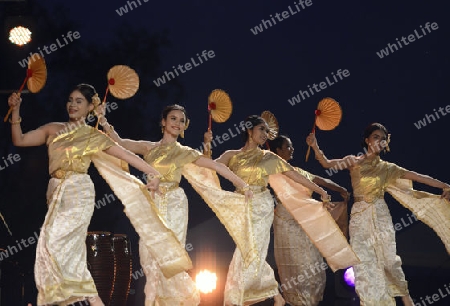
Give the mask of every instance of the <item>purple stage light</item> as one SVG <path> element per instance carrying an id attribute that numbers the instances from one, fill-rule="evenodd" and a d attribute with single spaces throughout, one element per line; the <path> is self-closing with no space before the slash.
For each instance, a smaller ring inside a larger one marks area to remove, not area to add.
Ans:
<path id="1" fill-rule="evenodd" d="M 351 268 L 347 268 L 344 274 L 344 279 L 347 285 L 348 285 L 354 288 L 355 280 L 354 274 L 353 267 L 349 267 Z"/>

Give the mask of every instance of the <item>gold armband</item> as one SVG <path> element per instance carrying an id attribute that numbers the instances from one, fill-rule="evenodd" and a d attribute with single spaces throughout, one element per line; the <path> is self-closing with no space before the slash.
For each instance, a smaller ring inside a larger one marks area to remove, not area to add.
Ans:
<path id="1" fill-rule="evenodd" d="M 10 124 L 13 125 L 20 124 L 22 120 L 22 119 L 19 115 L 19 119 L 16 121 L 12 121 L 12 118 L 9 119 Z"/>
<path id="2" fill-rule="evenodd" d="M 322 202 L 325 203 L 329 203 L 331 200 L 331 196 L 328 195 L 326 198 L 323 198 L 323 195 L 321 198 Z"/>
<path id="3" fill-rule="evenodd" d="M 322 159 L 322 161 L 326 160 L 326 158 L 322 150 L 321 151 L 320 149 L 318 153 L 320 154 L 315 153 L 315 159 L 319 161 L 321 161 Z"/>
<path id="4" fill-rule="evenodd" d="M 108 126 L 110 127 L 108 131 L 106 131 L 106 134 L 109 136 L 111 132 L 115 131 L 114 130 L 114 126 L 110 125 Z"/>
<path id="5" fill-rule="evenodd" d="M 156 178 L 160 179 L 160 180 L 162 179 L 162 175 L 160 174 L 147 174 L 146 178 L 148 182 L 149 181 L 150 181 Z"/>
<path id="6" fill-rule="evenodd" d="M 98 120 L 99 125 L 103 126 L 102 127 L 109 122 L 107 120 L 103 115 L 101 115 Z M 104 118 L 104 120 L 102 123 L 101 119 Z"/>

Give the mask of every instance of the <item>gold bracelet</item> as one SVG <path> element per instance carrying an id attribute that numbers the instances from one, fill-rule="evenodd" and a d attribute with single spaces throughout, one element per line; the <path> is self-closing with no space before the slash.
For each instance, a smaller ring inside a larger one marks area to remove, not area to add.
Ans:
<path id="1" fill-rule="evenodd" d="M 444 189 L 443 187 L 443 192 L 449 192 L 450 191 L 450 187 L 445 187 Z"/>
<path id="2" fill-rule="evenodd" d="M 245 184 L 247 185 L 243 185 L 245 186 L 239 189 L 243 192 L 247 192 L 246 191 L 250 190 L 250 185 L 249 184 Z"/>
<path id="3" fill-rule="evenodd" d="M 323 203 L 329 203 L 331 200 L 331 198 L 328 194 L 327 198 L 324 199 L 321 195 L 321 199 Z"/>
<path id="4" fill-rule="evenodd" d="M 162 175 L 160 174 L 147 174 L 146 179 L 147 177 L 147 181 L 150 181 L 156 178 L 161 179 L 162 179 Z"/>
<path id="5" fill-rule="evenodd" d="M 19 119 L 16 121 L 12 121 L 12 118 L 9 119 L 10 124 L 13 125 L 20 124 L 22 120 L 22 119 L 19 115 Z"/>
<path id="6" fill-rule="evenodd" d="M 322 150 L 319 150 L 319 154 L 320 152 L 319 156 L 318 154 L 315 154 L 315 159 L 319 161 L 321 161 L 322 159 L 322 161 L 326 160 L 326 158 Z"/>
<path id="7" fill-rule="evenodd" d="M 106 117 L 102 116 L 101 116 L 98 121 L 99 125 L 103 126 L 102 127 L 109 122 L 107 120 Z M 101 122 L 101 118 L 104 118 L 105 119 L 103 123 Z"/>
<path id="8" fill-rule="evenodd" d="M 106 134 L 109 136 L 111 132 L 115 131 L 114 130 L 114 126 L 110 125 L 109 124 L 110 127 L 108 132 L 107 130 Z"/>

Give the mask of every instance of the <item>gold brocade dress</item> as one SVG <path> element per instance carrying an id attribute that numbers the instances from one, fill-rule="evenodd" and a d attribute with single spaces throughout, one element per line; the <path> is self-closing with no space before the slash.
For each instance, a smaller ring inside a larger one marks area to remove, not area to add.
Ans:
<path id="1" fill-rule="evenodd" d="M 124 205 L 124 211 L 147 249 L 154 254 L 163 272 L 168 277 L 191 268 L 192 263 L 185 249 L 180 246 L 172 231 L 166 228 L 154 210 L 150 195 L 144 184 L 137 178 L 129 174 L 122 161 L 102 151 L 117 144 L 104 134 L 86 124 L 78 126 L 73 126 L 67 131 L 48 140 L 49 170 L 52 176 L 49 182 L 47 193 L 48 210 L 39 236 L 36 253 L 35 278 L 38 291 L 37 305 L 68 305 L 98 295 L 91 275 L 87 268 L 86 257 L 86 239 L 87 229 L 95 207 L 95 196 L 93 183 L 86 172 L 92 161 L 99 172 Z M 162 246 L 167 250 L 163 253 L 159 252 Z"/>
<path id="2" fill-rule="evenodd" d="M 91 275 L 87 268 L 86 255 L 86 234 L 94 209 L 95 197 L 94 186 L 87 172 L 93 155 L 116 144 L 109 137 L 90 127 L 84 125 L 68 133 L 61 134 L 48 141 L 49 171 L 52 175 L 48 185 L 47 196 L 48 211 L 38 239 L 36 254 L 35 271 L 35 279 L 38 290 L 37 306 L 52 304 L 68 305 L 80 300 L 98 295 L 96 288 Z"/>
<path id="3" fill-rule="evenodd" d="M 387 187 L 392 184 L 404 174 L 406 170 L 394 164 L 383 161 L 378 157 L 372 160 L 365 160 L 361 164 L 351 168 L 350 172 L 355 201 L 352 207 L 349 228 L 351 246 L 360 259 L 361 263 L 354 266 L 355 282 L 356 290 L 362 305 L 379 306 L 396 306 L 394 297 L 408 295 L 407 281 L 401 267 L 402 262 L 396 251 L 395 233 L 391 215 L 384 199 L 384 194 Z"/>
<path id="4" fill-rule="evenodd" d="M 275 259 L 281 283 L 281 291 L 286 302 L 293 306 L 314 306 L 319 304 L 322 300 L 326 282 L 326 268 L 328 267 L 324 262 L 322 255 L 302 228 L 286 208 L 285 208 L 277 198 L 277 203 L 273 225 L 274 229 L 274 251 Z M 314 175 L 300 168 L 295 167 L 298 172 L 312 181 L 314 179 Z M 311 197 L 313 191 L 309 191 L 307 196 Z"/>
<path id="5" fill-rule="evenodd" d="M 229 267 L 225 289 L 225 302 L 229 302 L 235 305 L 249 305 L 254 303 L 274 296 L 278 294 L 278 284 L 275 278 L 273 269 L 269 265 L 266 260 L 270 238 L 270 230 L 274 216 L 274 201 L 270 192 L 267 188 L 269 175 L 294 170 L 291 166 L 272 152 L 256 148 L 251 150 L 239 153 L 233 156 L 229 162 L 228 168 L 250 185 L 254 193 L 250 208 L 251 226 L 250 230 L 254 238 L 257 257 L 248 267 L 245 266 L 240 250 L 236 249 Z"/>
<path id="6" fill-rule="evenodd" d="M 201 153 L 186 146 L 182 146 L 177 142 L 160 145 L 150 150 L 144 157 L 145 161 L 162 174 L 163 178 L 161 179 L 160 188 L 164 194 L 155 196 L 154 202 L 159 216 L 169 229 L 173 231 L 181 245 L 185 247 L 188 222 L 188 201 L 183 189 L 178 186 L 181 179 L 183 168 L 186 164 L 192 163 L 200 157 Z M 139 249 L 140 261 L 147 279 L 144 291 L 145 293 L 145 306 L 157 305 L 161 306 L 186 305 L 198 305 L 200 301 L 199 293 L 194 282 L 186 272 L 182 272 L 168 279 L 161 273 L 160 269 L 152 256 L 140 242 Z"/>

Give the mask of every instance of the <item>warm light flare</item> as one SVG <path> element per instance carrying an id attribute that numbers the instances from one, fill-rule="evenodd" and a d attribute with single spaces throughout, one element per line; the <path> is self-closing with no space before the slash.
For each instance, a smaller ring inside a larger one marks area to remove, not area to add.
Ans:
<path id="1" fill-rule="evenodd" d="M 196 279 L 196 285 L 200 292 L 205 293 L 211 293 L 216 287 L 217 278 L 216 274 L 211 272 L 207 270 L 202 270 L 197 274 Z"/>
<path id="2" fill-rule="evenodd" d="M 30 42 L 31 40 L 31 36 L 32 32 L 27 28 L 21 26 L 17 26 L 17 27 L 12 28 L 9 33 L 9 39 L 11 42 L 20 46 L 24 45 Z"/>

